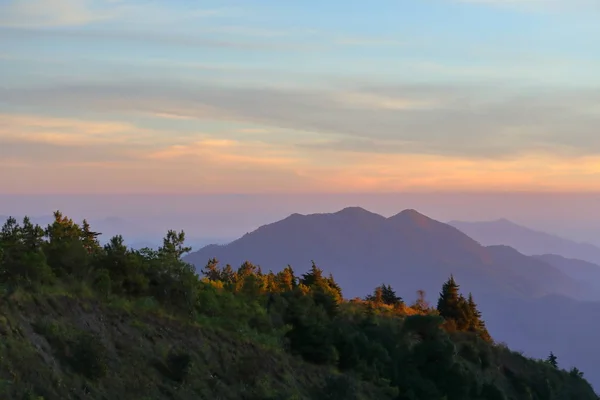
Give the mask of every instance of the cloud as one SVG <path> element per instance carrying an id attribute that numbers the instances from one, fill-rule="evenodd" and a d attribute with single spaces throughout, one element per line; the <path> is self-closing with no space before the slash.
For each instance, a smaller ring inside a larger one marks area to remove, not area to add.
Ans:
<path id="1" fill-rule="evenodd" d="M 445 154 L 418 154 L 407 152 L 401 146 L 415 146 L 410 142 L 402 143 L 396 140 L 354 138 L 341 135 L 307 135 L 303 146 L 274 138 L 286 132 L 273 127 L 271 139 L 257 140 L 255 135 L 236 137 L 235 129 L 229 132 L 199 132 L 189 137 L 180 137 L 167 131 L 148 131 L 130 123 L 44 117 L 31 115 L 21 116 L 2 115 L 0 119 L 0 167 L 0 185 L 9 193 L 23 193 L 78 192 L 83 193 L 118 192 L 133 193 L 156 192 L 235 193 L 370 192 L 452 190 L 512 190 L 565 191 L 600 190 L 600 155 L 570 157 L 532 148 L 505 158 L 468 158 Z M 73 137 L 55 137 L 45 133 L 59 130 Z"/>
<path id="2" fill-rule="evenodd" d="M 223 166 L 290 166 L 301 161 L 291 151 L 284 148 L 263 142 L 239 141 L 228 139 L 220 139 L 208 138 L 185 145 L 176 145 L 165 148 L 147 155 L 147 158 L 154 160 L 166 161 L 189 162 L 194 160 L 201 159 L 216 167 Z"/>
<path id="3" fill-rule="evenodd" d="M 207 9 L 188 7 L 182 10 L 175 7 L 168 7 L 155 2 L 146 2 L 142 4 L 134 2 L 113 0 L 9 0 L 4 4 L 0 4 L 0 26 L 19 28 L 45 28 L 81 26 L 101 22 L 126 22 L 129 27 L 142 25 L 153 26 L 160 24 L 171 23 L 201 18 L 231 15 L 234 9 Z"/>
<path id="4" fill-rule="evenodd" d="M 99 112 L 145 112 L 177 115 L 198 119 L 212 119 L 257 125 L 276 131 L 270 137 L 282 143 L 311 145 L 298 139 L 304 132 L 318 134 L 328 141 L 314 144 L 315 150 L 321 144 L 331 149 L 362 151 L 379 147 L 381 151 L 402 154 L 418 153 L 473 158 L 505 158 L 541 149 L 549 153 L 577 156 L 600 154 L 600 138 L 598 134 L 600 95 L 593 88 L 551 91 L 533 88 L 519 91 L 502 90 L 492 86 L 459 86 L 407 85 L 330 90 L 275 88 L 241 88 L 191 84 L 186 86 L 164 83 L 160 85 L 148 82 L 132 82 L 118 85 L 70 85 L 38 90 L 0 90 L 0 95 L 7 103 L 67 110 L 95 110 Z M 297 132 L 293 138 L 276 134 L 277 130 L 289 130 Z"/>
<path id="5" fill-rule="evenodd" d="M 475 4 L 509 8 L 526 11 L 547 11 L 551 12 L 568 11 L 584 12 L 591 11 L 600 11 L 600 4 L 595 0 L 451 0 L 463 3 L 470 3 Z"/>
<path id="6" fill-rule="evenodd" d="M 93 6 L 93 2 L 88 0 L 30 0 L 26 1 L 10 0 L 6 4 L 0 5 L 0 26 L 23 27 L 43 27 L 64 26 L 83 25 L 92 22 L 98 21 L 112 17 L 114 14 L 105 10 L 100 10 Z"/>
<path id="7" fill-rule="evenodd" d="M 88 146 L 102 144 L 124 144 L 148 137 L 148 132 L 127 123 L 119 122 L 101 122 L 62 118 L 48 117 L 43 117 L 32 115 L 22 115 L 0 114 L 0 140 L 39 143 L 45 143 L 60 146 L 70 147 L 75 146 Z"/>
<path id="8" fill-rule="evenodd" d="M 242 50 L 294 52 L 311 52 L 326 49 L 327 45 L 320 43 L 306 43 L 290 40 L 268 41 L 252 39 L 248 39 L 248 35 L 239 35 L 235 37 L 227 37 L 223 35 L 208 35 L 201 32 L 177 32 L 172 23 L 166 24 L 165 30 L 157 30 L 157 24 L 146 26 L 128 27 L 124 29 L 122 23 L 114 27 L 104 28 L 91 27 L 84 29 L 66 28 L 61 26 L 54 28 L 36 24 L 17 26 L 8 25 L 8 27 L 3 29 L 5 35 L 15 38 L 25 37 L 70 39 L 109 40 L 148 44 L 156 46 L 206 47 Z M 222 67 L 198 63 L 180 63 L 171 61 L 171 65 L 178 64 L 184 66 L 212 69 Z M 3 23 L 0 19 L 0 28 Z"/>

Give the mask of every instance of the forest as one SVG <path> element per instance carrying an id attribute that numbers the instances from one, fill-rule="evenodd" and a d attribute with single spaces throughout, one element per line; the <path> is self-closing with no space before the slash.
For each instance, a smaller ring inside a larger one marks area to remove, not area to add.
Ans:
<path id="1" fill-rule="evenodd" d="M 159 249 L 130 249 L 122 236 L 114 236 L 101 246 L 99 236 L 85 220 L 79 224 L 57 211 L 54 222 L 45 228 L 9 217 L 0 231 L 0 398 L 5 399 L 273 399 L 511 400 L 583 400 L 599 398 L 578 368 L 562 369 L 550 348 L 547 360 L 531 359 L 493 340 L 473 296 L 463 290 L 450 273 L 430 304 L 424 291 L 418 291 L 415 302 L 405 302 L 404 298 L 415 294 L 397 293 L 387 281 L 362 298 L 345 299 L 340 285 L 319 266 L 282 266 L 281 271 L 265 271 L 248 261 L 236 268 L 211 258 L 200 272 L 181 258 L 191 250 L 185 243 L 185 232 L 168 231 Z M 294 269 L 300 267 L 307 272 L 298 274 Z"/>

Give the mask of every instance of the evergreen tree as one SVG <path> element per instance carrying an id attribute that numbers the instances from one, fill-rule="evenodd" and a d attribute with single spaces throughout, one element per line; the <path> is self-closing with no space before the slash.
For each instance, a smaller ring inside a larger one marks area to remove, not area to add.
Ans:
<path id="1" fill-rule="evenodd" d="M 318 285 L 322 283 L 324 279 L 323 276 L 323 271 L 317 267 L 314 261 L 312 261 L 312 265 L 310 271 L 305 274 L 303 274 L 300 283 L 308 287 L 310 287 L 314 285 Z"/>
<path id="2" fill-rule="evenodd" d="M 211 258 L 208 262 L 206 266 L 202 269 L 201 273 L 208 279 L 212 281 L 220 281 L 222 278 L 222 274 L 218 266 L 219 262 L 216 258 Z"/>
<path id="3" fill-rule="evenodd" d="M 441 293 L 440 293 L 437 305 L 437 309 L 440 315 L 446 319 L 455 320 L 457 323 L 460 318 L 462 313 L 461 306 L 461 296 L 459 292 L 459 286 L 455 281 L 453 276 L 451 275 L 449 279 L 443 285 Z"/>
<path id="4" fill-rule="evenodd" d="M 83 220 L 80 236 L 80 239 L 84 247 L 90 254 L 98 252 L 100 249 L 100 244 L 97 237 L 102 234 L 97 232 L 92 231 L 90 226 L 86 219 Z"/>
<path id="5" fill-rule="evenodd" d="M 49 283 L 53 278 L 53 274 L 46 262 L 46 258 L 42 248 L 44 241 L 44 232 L 42 228 L 37 225 L 33 225 L 26 216 L 21 227 L 13 217 L 7 219 L 0 232 L 0 283 L 8 283 L 16 285 L 23 284 L 27 286 L 35 285 L 39 283 Z"/>
<path id="6" fill-rule="evenodd" d="M 492 341 L 491 337 L 482 318 L 481 312 L 479 311 L 471 293 L 469 294 L 467 302 L 469 310 L 469 325 L 467 330 L 473 332 L 477 333 L 482 339 L 488 342 Z"/>
<path id="7" fill-rule="evenodd" d="M 279 291 L 284 292 L 290 291 L 297 287 L 297 279 L 294 272 L 293 268 L 289 265 L 276 275 L 276 283 Z"/>
<path id="8" fill-rule="evenodd" d="M 390 285 L 383 285 L 382 288 L 382 298 L 384 303 L 391 306 L 398 306 L 403 304 L 403 299 L 400 297 L 396 295 L 396 293 Z"/>
<path id="9" fill-rule="evenodd" d="M 45 245 L 44 252 L 47 256 L 48 264 L 57 276 L 69 276 L 77 279 L 81 279 L 87 276 L 90 266 L 90 254 L 84 245 L 82 239 L 83 233 L 80 227 L 69 218 L 63 215 L 59 210 L 54 213 L 54 222 L 47 227 L 45 233 L 48 240 L 43 244 Z"/>
<path id="10" fill-rule="evenodd" d="M 546 362 L 553 366 L 554 368 L 558 368 L 557 358 L 552 351 L 546 360 Z"/>
<path id="11" fill-rule="evenodd" d="M 376 287 L 372 295 L 368 295 L 365 299 L 366 300 L 372 302 L 376 304 L 384 304 L 384 292 L 383 287 L 386 285 L 383 285 Z"/>

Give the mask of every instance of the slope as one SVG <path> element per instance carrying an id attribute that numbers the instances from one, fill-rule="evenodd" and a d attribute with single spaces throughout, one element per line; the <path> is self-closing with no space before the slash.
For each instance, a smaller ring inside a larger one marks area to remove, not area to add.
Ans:
<path id="1" fill-rule="evenodd" d="M 484 245 L 505 245 L 510 246 L 527 255 L 555 254 L 568 258 L 579 259 L 600 265 L 600 249 L 592 244 L 580 243 L 554 235 L 534 230 L 514 223 L 505 219 L 495 220 L 496 221 L 473 222 L 453 221 L 448 224 L 455 227 Z"/>
<path id="2" fill-rule="evenodd" d="M 589 287 L 576 281 L 543 260 L 526 256 L 507 246 L 483 246 L 455 228 L 431 219 L 412 210 L 406 210 L 388 219 L 359 208 L 349 208 L 333 214 L 293 215 L 281 221 L 260 228 L 225 246 L 209 246 L 189 255 L 186 260 L 202 269 L 209 258 L 215 257 L 224 265 L 228 262 L 235 269 L 246 260 L 276 271 L 289 263 L 300 272 L 306 271 L 313 261 L 335 275 L 348 297 L 363 296 L 382 282 L 390 283 L 404 299 L 411 299 L 417 289 L 422 289 L 434 299 L 440 287 L 431 283 L 444 281 L 451 273 L 478 298 L 482 311 L 487 317 L 488 327 L 495 338 L 536 357 L 544 357 L 551 351 L 559 352 L 561 358 L 573 365 L 581 365 L 588 374 L 594 374 L 597 355 L 589 349 L 595 348 L 595 341 L 583 333 L 600 329 L 593 320 L 588 320 L 580 302 L 565 301 L 561 308 L 560 318 L 549 317 L 550 301 L 544 296 L 557 294 L 578 299 L 596 298 L 598 292 L 590 293 Z M 600 386 L 600 375 L 589 376 L 593 383 Z M 563 321 L 573 321 L 581 325 L 569 325 Z M 569 349 L 566 344 L 574 342 L 578 344 Z M 596 303 L 590 303 L 586 308 L 594 309 Z"/>
<path id="3" fill-rule="evenodd" d="M 596 399 L 594 391 L 578 369 L 563 370 L 555 363 L 527 358 L 491 341 L 475 302 L 449 290 L 445 307 L 436 311 L 421 304 L 409 308 L 386 287 L 386 296 L 366 301 L 343 301 L 339 285 L 317 268 L 298 278 L 288 269 L 277 275 L 263 273 L 249 263 L 235 273 L 213 266 L 203 280 L 180 257 L 187 252 L 184 233 L 168 231 L 161 249 L 138 251 L 126 248 L 121 237 L 114 237 L 107 246 L 101 246 L 92 233 L 59 214 L 46 235 L 40 227 L 7 221 L 0 234 L 0 398 L 29 400 L 88 399 L 134 399 L 349 400 L 496 400 L 500 399 L 529 400 Z"/>
<path id="4" fill-rule="evenodd" d="M 546 254 L 544 255 L 536 255 L 532 257 L 540 260 L 559 269 L 567 275 L 579 282 L 590 287 L 594 290 L 600 292 L 600 265 L 581 260 L 562 257 L 563 256 L 552 254 Z"/>

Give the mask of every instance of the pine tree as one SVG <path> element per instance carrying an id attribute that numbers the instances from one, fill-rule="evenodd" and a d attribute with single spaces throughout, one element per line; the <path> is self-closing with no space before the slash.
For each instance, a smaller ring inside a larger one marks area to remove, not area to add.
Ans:
<path id="1" fill-rule="evenodd" d="M 287 292 L 292 290 L 296 287 L 298 283 L 293 268 L 289 265 L 276 275 L 276 281 L 279 291 L 283 292 Z"/>
<path id="2" fill-rule="evenodd" d="M 474 332 L 478 334 L 482 339 L 488 342 L 492 341 L 491 337 L 482 318 L 481 312 L 479 311 L 471 293 L 470 292 L 467 301 L 469 312 L 469 320 L 468 331 Z"/>
<path id="3" fill-rule="evenodd" d="M 459 292 L 459 285 L 455 281 L 453 276 L 451 275 L 449 279 L 444 284 L 437 303 L 437 309 L 440 315 L 446 319 L 450 319 L 458 322 L 461 315 L 461 296 Z"/>
<path id="4" fill-rule="evenodd" d="M 323 271 L 317 267 L 314 261 L 312 261 L 312 267 L 308 273 L 302 275 L 301 282 L 304 285 L 308 287 L 321 284 L 324 279 L 323 276 Z"/>
<path id="5" fill-rule="evenodd" d="M 383 289 L 384 285 L 382 285 L 375 288 L 373 294 L 369 295 L 364 300 L 369 301 L 379 305 L 384 304 L 384 302 Z"/>
<path id="6" fill-rule="evenodd" d="M 84 219 L 82 225 L 80 238 L 85 249 L 91 254 L 100 250 L 100 244 L 97 237 L 102 234 L 97 232 L 92 231 L 88 221 Z"/>
<path id="7" fill-rule="evenodd" d="M 398 306 L 402 304 L 403 304 L 403 299 L 400 297 L 396 295 L 396 293 L 390 285 L 383 285 L 382 288 L 383 294 L 382 292 L 383 302 L 386 304 L 392 306 Z"/>
<path id="8" fill-rule="evenodd" d="M 203 268 L 201 272 L 206 278 L 212 281 L 218 281 L 222 280 L 222 275 L 218 265 L 219 261 L 215 258 L 213 258 L 208 261 L 207 265 Z"/>
<path id="9" fill-rule="evenodd" d="M 546 360 L 546 362 L 553 366 L 554 368 L 558 368 L 557 358 L 552 351 Z"/>

